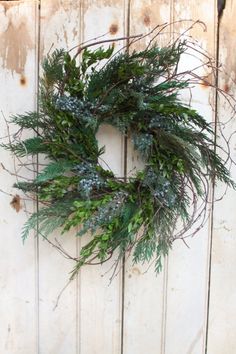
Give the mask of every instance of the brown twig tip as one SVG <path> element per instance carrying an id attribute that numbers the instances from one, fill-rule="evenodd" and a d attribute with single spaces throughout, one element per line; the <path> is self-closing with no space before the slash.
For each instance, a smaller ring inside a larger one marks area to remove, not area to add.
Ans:
<path id="1" fill-rule="evenodd" d="M 107 39 L 102 40 L 93 42 L 85 45 L 79 45 L 77 51 L 77 52 L 74 57 L 75 59 L 83 50 L 93 46 L 102 44 L 107 43 L 111 43 L 124 40 L 140 38 L 144 35 L 142 34 L 137 34 L 139 35 L 127 36 L 117 38 Z M 75 47 L 74 46 L 71 50 L 75 49 Z"/>
<path id="2" fill-rule="evenodd" d="M 193 27 L 202 32 L 208 30 L 204 22 L 188 19 L 159 24 L 141 34 L 113 38 L 107 33 L 79 44 L 67 51 L 62 49 L 49 56 L 42 81 L 38 116 L 30 113 L 13 117 L 18 130 L 11 133 L 8 122 L 2 113 L 7 133 L 0 140 L 8 140 L 7 150 L 14 153 L 13 172 L 5 162 L 0 163 L 0 171 L 16 179 L 15 187 L 25 194 L 10 194 L 0 189 L 1 193 L 10 195 L 10 205 L 17 212 L 26 209 L 28 199 L 37 205 L 36 212 L 31 212 L 23 232 L 24 240 L 29 234 L 29 230 L 33 230 L 59 254 L 74 264 L 71 278 L 56 298 L 55 309 L 63 293 L 78 274 L 80 267 L 108 262 L 105 273 L 111 272 L 110 281 L 121 271 L 125 261 L 134 254 L 134 263 L 147 261 L 157 272 L 161 270 L 161 258 L 165 257 L 175 240 L 180 240 L 189 248 L 187 240 L 195 235 L 209 220 L 213 203 L 225 195 L 225 191 L 217 199 L 212 191 L 217 178 L 236 188 L 225 165 L 236 165 L 231 148 L 234 132 L 225 133 L 224 129 L 236 114 L 236 100 L 233 94 L 235 79 L 225 73 L 224 66 L 193 37 Z M 106 147 L 99 149 L 97 130 L 104 124 L 108 124 L 119 131 L 136 152 L 144 167 L 130 160 L 130 148 L 122 150 L 123 157 L 130 163 L 121 174 L 115 174 L 103 156 Z M 71 231 L 80 237 L 90 231 L 91 240 L 78 250 L 78 243 L 74 255 L 63 246 L 64 238 L 52 241 L 48 236 L 58 230 L 60 235 Z M 214 119 L 211 124 L 192 107 L 195 96 L 195 87 L 199 87 L 197 95 L 206 96 Z M 231 111 L 227 122 L 220 122 L 217 109 L 218 96 Z M 228 83 L 219 84 L 218 75 L 225 75 Z M 34 138 L 25 139 L 24 129 L 31 131 Z M 117 32 L 114 24 L 109 32 Z M 113 261 L 111 267 L 109 261 L 112 257 Z M 116 45 L 114 52 L 110 48 Z"/>

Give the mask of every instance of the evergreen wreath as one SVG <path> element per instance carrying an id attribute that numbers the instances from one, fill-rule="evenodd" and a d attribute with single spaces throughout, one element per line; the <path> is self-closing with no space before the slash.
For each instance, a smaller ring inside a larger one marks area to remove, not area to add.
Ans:
<path id="1" fill-rule="evenodd" d="M 40 86 L 39 111 L 13 117 L 12 122 L 20 127 L 13 143 L 4 145 L 18 157 L 43 154 L 49 163 L 32 181 L 15 183 L 15 187 L 27 193 L 33 193 L 42 204 L 41 208 L 30 216 L 23 229 L 23 241 L 27 238 L 31 229 L 36 229 L 45 239 L 55 230 L 60 228 L 62 234 L 74 228 L 77 237 L 89 233 L 92 237 L 81 250 L 72 274 L 72 279 L 82 265 L 105 262 L 113 256 L 117 261 L 132 251 L 133 262 L 143 262 L 155 260 L 155 271 L 160 271 L 162 258 L 167 254 L 175 238 L 184 238 L 188 232 L 193 235 L 199 228 L 199 218 L 203 216 L 207 202 L 206 190 L 210 181 L 218 180 L 235 187 L 230 177 L 229 172 L 215 150 L 214 131 L 204 118 L 188 105 L 180 101 L 179 94 L 180 90 L 188 88 L 191 80 L 185 77 L 179 77 L 177 68 L 180 58 L 186 49 L 186 42 L 179 42 L 160 48 L 155 44 L 149 45 L 145 50 L 113 54 L 113 47 L 90 50 L 85 46 L 82 51 L 80 63 L 72 56 L 70 51 L 58 50 L 47 56 L 43 63 L 43 73 Z M 103 123 L 112 125 L 132 141 L 133 146 L 143 161 L 145 167 L 129 177 L 116 177 L 112 171 L 101 166 L 100 159 L 105 147 L 99 149 L 96 134 Z M 24 129 L 35 133 L 34 137 L 22 140 L 20 135 Z"/>

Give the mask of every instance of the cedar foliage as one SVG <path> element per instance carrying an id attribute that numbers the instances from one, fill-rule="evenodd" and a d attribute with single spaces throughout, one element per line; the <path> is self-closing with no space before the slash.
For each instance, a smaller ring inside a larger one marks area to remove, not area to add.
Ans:
<path id="1" fill-rule="evenodd" d="M 84 264 L 89 264 L 95 259 L 102 263 L 111 257 L 116 249 L 119 259 L 132 250 L 134 262 L 146 262 L 155 259 L 156 270 L 161 271 L 161 260 L 168 252 L 175 238 L 176 223 L 182 226 L 177 233 L 178 237 L 184 237 L 201 215 L 196 206 L 200 198 L 206 204 L 206 186 L 209 180 L 219 180 L 234 187 L 228 171 L 214 149 L 214 132 L 205 119 L 189 106 L 179 100 L 179 91 L 190 86 L 186 78 L 180 80 L 177 74 L 177 68 L 181 55 L 186 49 L 185 42 L 161 48 L 155 45 L 139 52 L 125 53 L 113 55 L 113 46 L 107 49 L 101 48 L 94 51 L 84 49 L 80 65 L 66 50 L 56 50 L 44 60 L 39 102 L 39 112 L 30 112 L 12 117 L 12 122 L 20 126 L 21 130 L 28 130 L 37 133 L 35 137 L 4 146 L 18 156 L 34 155 L 43 153 L 49 161 L 48 165 L 33 181 L 16 183 L 15 187 L 25 192 L 35 193 L 44 206 L 30 217 L 23 228 L 22 237 L 26 239 L 31 229 L 38 227 L 39 234 L 47 237 L 58 228 L 64 233 L 80 225 L 80 231 L 76 233 L 78 237 L 89 232 L 92 239 L 81 249 L 80 256 L 72 273 L 72 278 Z M 99 149 L 96 134 L 101 124 L 111 124 L 132 140 L 133 145 L 143 160 L 145 168 L 128 179 L 117 178 L 112 172 L 101 167 L 98 160 L 105 148 Z M 106 63 L 100 68 L 96 65 L 105 59 Z"/>

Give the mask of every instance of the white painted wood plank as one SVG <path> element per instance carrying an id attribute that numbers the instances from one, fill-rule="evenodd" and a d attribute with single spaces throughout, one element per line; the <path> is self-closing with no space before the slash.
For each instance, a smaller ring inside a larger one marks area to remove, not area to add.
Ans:
<path id="1" fill-rule="evenodd" d="M 47 242 L 42 240 L 39 235 L 39 295 L 40 301 L 39 310 L 40 314 L 39 321 L 39 331 L 40 353 L 55 354 L 73 354 L 77 353 L 77 318 L 78 318 L 76 281 L 72 282 L 65 290 L 62 295 L 56 309 L 54 310 L 58 296 L 63 288 L 67 283 L 69 279 L 70 273 L 74 266 L 74 262 L 63 257 L 56 249 L 51 247 Z M 80 40 L 80 1 L 41 0 L 41 7 L 40 38 L 40 47 L 41 59 L 56 48 L 63 48 L 68 49 L 78 44 Z M 76 240 L 73 233 L 60 236 L 58 231 L 48 237 L 54 242 L 57 237 L 57 239 L 65 250 L 72 256 L 76 257 L 77 247 Z"/>
<path id="2" fill-rule="evenodd" d="M 235 206 L 236 198 L 236 192 L 229 188 L 223 200 L 215 203 L 214 207 L 212 257 L 211 267 L 209 321 L 207 354 L 221 354 L 221 353 L 234 354 L 236 350 L 236 339 L 235 335 L 236 329 L 236 289 L 235 285 L 236 269 L 236 240 L 235 236 L 236 230 Z M 223 65 L 224 71 L 220 71 L 219 80 L 220 88 L 224 89 L 235 97 L 236 89 L 235 81 L 233 83 L 230 77 L 235 80 L 236 60 L 234 53 L 234 49 L 236 45 L 236 27 L 234 19 L 236 15 L 236 3 L 233 1 L 226 1 L 226 6 L 220 24 L 219 53 L 220 55 L 219 60 Z M 232 115 L 232 111 L 226 101 L 220 96 L 218 103 L 218 114 L 221 124 L 227 122 Z M 233 119 L 224 127 L 223 132 L 227 138 L 236 130 L 236 120 L 234 115 Z M 236 160 L 235 148 L 236 140 L 235 134 L 230 142 L 230 147 L 233 159 Z M 215 192 L 217 197 L 223 194 L 225 190 L 224 186 L 217 184 Z M 232 178 L 236 181 L 236 169 L 234 165 L 232 167 Z M 218 142 L 220 146 L 226 147 L 222 138 Z"/>
<path id="3" fill-rule="evenodd" d="M 143 265 L 132 265 L 132 259 L 128 259 L 126 266 L 125 277 L 124 312 L 124 354 L 141 354 L 146 353 L 151 354 L 162 353 L 163 337 L 163 323 L 165 307 L 164 301 L 165 301 L 165 271 L 156 276 L 153 266 L 148 269 L 149 264 Z M 144 1 L 131 1 L 130 15 L 130 31 L 131 35 L 142 33 L 146 34 L 157 25 L 170 22 L 170 1 L 157 2 L 155 1 L 148 0 Z M 141 168 L 142 163 L 133 149 L 129 141 L 128 148 L 128 164 L 127 168 L 128 172 L 133 171 L 134 167 Z M 144 41 L 136 44 L 136 49 L 140 50 L 149 43 L 150 37 L 146 37 Z M 161 36 L 158 40 L 159 44 L 162 45 L 171 38 L 168 32 L 165 36 Z"/>
<path id="4" fill-rule="evenodd" d="M 80 350 L 80 354 L 95 354 L 99 353 L 108 354 L 117 354 L 121 352 L 121 302 L 122 298 L 121 279 L 121 273 L 110 283 L 109 279 L 113 273 L 109 270 L 115 260 L 111 260 L 102 266 L 88 266 L 83 268 L 80 273 L 79 281 L 80 291 L 79 295 L 80 311 L 80 324 L 79 328 Z M 83 41 L 90 40 L 96 37 L 108 33 L 104 38 L 117 38 L 123 36 L 125 32 L 125 3 L 123 0 L 113 1 L 112 0 L 84 1 L 83 14 Z M 105 146 L 105 153 L 102 157 L 115 173 L 120 176 L 123 174 L 123 138 L 115 129 L 109 126 L 103 126 L 98 133 L 98 138 L 100 146 Z M 122 44 L 117 42 L 115 46 L 115 50 L 121 49 Z M 86 238 L 81 238 L 81 246 L 87 242 Z"/>
<path id="5" fill-rule="evenodd" d="M 21 209 L 17 212 L 10 205 L 11 197 L 0 192 L 0 237 L 1 241 L 0 258 L 0 352 L 6 354 L 28 354 L 37 353 L 37 304 L 36 297 L 37 285 L 35 241 L 33 236 L 23 245 L 21 238 L 21 230 L 26 219 L 23 200 L 21 199 Z M 36 58 L 37 54 L 37 7 L 35 1 L 5 2 L 1 0 L 0 5 L 0 112 L 0 137 L 6 136 L 8 132 L 2 115 L 8 119 L 13 114 L 23 113 L 27 110 L 34 110 L 36 106 L 35 92 L 37 80 L 36 76 L 37 68 Z M 11 186 L 16 182 L 16 178 L 0 167 L 0 187 L 4 192 L 15 194 L 19 192 Z M 0 162 L 7 169 L 14 172 L 14 158 L 1 147 L 0 152 Z M 31 178 L 31 173 L 18 169 L 19 173 Z M 27 204 L 27 210 L 32 209 L 32 204 Z M 11 132 L 16 131 L 17 127 L 11 127 Z"/>
<path id="6" fill-rule="evenodd" d="M 169 260 L 167 297 L 164 296 L 165 284 L 162 274 L 156 278 L 151 269 L 144 275 L 145 267 L 127 265 L 125 284 L 124 335 L 124 354 L 185 353 L 203 353 L 207 295 L 208 239 L 209 232 L 207 227 L 189 242 L 190 251 L 180 241 L 175 244 Z M 58 294 L 65 284 L 73 264 L 63 258 L 45 242 L 40 242 L 40 353 L 45 354 L 66 353 L 95 354 L 120 353 L 121 331 L 121 273 L 117 276 L 109 287 L 109 274 L 105 274 L 109 266 L 86 268 L 81 271 L 77 295 L 76 282 L 70 285 L 60 300 L 58 308 L 53 311 Z M 37 277 L 35 265 L 35 241 L 31 237 L 22 248 L 20 237 L 21 226 L 26 219 L 21 210 L 18 214 L 9 206 L 10 198 L 0 193 L 0 237 L 4 238 L 0 250 L 0 352 L 5 354 L 31 354 L 37 352 L 37 305 L 35 295 Z M 7 116 L 12 113 L 35 109 L 36 70 L 36 2 L 27 0 L 16 2 L 0 2 L 0 109 Z M 209 329 L 208 354 L 235 353 L 235 338 L 236 292 L 232 281 L 235 275 L 235 256 L 236 244 L 234 238 L 235 229 L 234 212 L 235 193 L 229 190 L 224 200 L 215 204 Z M 125 3 L 118 1 L 85 1 L 83 23 L 80 22 L 80 2 L 44 0 L 42 3 L 41 40 L 41 53 L 45 55 L 51 47 L 69 47 L 80 42 L 81 29 L 85 40 L 109 31 L 111 38 L 125 34 Z M 170 8 L 169 0 L 158 4 L 147 0 L 140 2 L 131 1 L 131 34 L 146 32 L 157 23 L 169 22 Z M 174 18 L 200 18 L 208 24 L 208 30 L 205 34 L 200 30 L 192 33 L 202 40 L 205 47 L 213 53 L 214 36 L 213 1 L 199 1 L 193 5 L 183 0 L 174 4 Z M 234 47 L 235 28 L 232 19 L 236 9 L 232 1 L 227 6 L 223 19 L 221 37 L 221 61 L 225 61 L 227 73 L 235 75 L 235 60 L 230 50 Z M 107 146 L 106 160 L 118 174 L 123 172 L 123 144 L 121 136 L 111 128 L 105 127 L 99 134 L 100 143 Z M 205 116 L 212 117 L 208 102 L 209 93 L 207 89 L 195 90 L 195 105 Z M 13 193 L 12 185 L 16 179 L 0 169 L 0 188 Z M 76 254 L 76 242 L 72 235 L 62 240 L 64 248 Z M 12 159 L 1 149 L 0 160 L 10 170 L 13 166 Z M 229 111 L 221 100 L 220 113 L 222 120 L 228 117 Z M 135 155 L 129 152 L 129 169 L 138 164 Z M 222 87 L 234 92 L 235 88 L 222 76 Z M 229 133 L 235 130 L 235 120 L 226 128 Z M 1 117 L 1 137 L 7 133 Z M 163 315 L 164 303 L 167 302 L 167 313 Z M 166 317 L 166 331 L 163 332 L 163 321 Z M 217 195 L 223 190 L 219 185 Z"/>
<path id="7" fill-rule="evenodd" d="M 121 283 L 121 273 L 110 282 L 110 278 L 112 274 L 111 266 L 113 265 L 114 259 L 101 266 L 87 266 L 80 270 L 79 284 L 80 290 L 79 294 L 80 312 L 80 324 L 79 329 L 80 347 L 81 353 L 91 354 L 100 353 L 108 354 L 113 353 L 120 353 L 121 333 L 121 298 L 122 294 Z M 122 140 L 113 127 L 105 126 L 100 132 L 98 137 L 101 146 L 106 145 L 107 151 L 104 155 L 104 159 L 109 166 L 114 168 L 112 170 L 120 175 L 123 166 L 118 164 L 122 151 Z M 88 237 L 81 239 L 81 246 L 88 242 Z"/>
<path id="8" fill-rule="evenodd" d="M 208 273 L 210 231 L 209 222 L 192 238 L 186 240 L 190 248 L 189 250 L 182 241 L 174 241 L 173 250 L 169 253 L 168 266 L 168 276 L 166 300 L 167 305 L 165 339 L 165 354 L 183 353 L 196 354 L 204 353 L 206 317 L 207 313 Z M 195 1 L 194 3 L 182 0 L 178 2 L 173 1 L 173 9 L 172 20 L 175 21 L 189 19 L 205 21 L 206 28 L 206 32 L 201 25 L 196 25 L 190 33 L 194 40 L 198 40 L 202 47 L 214 56 L 215 30 L 215 10 L 214 1 Z M 199 86 L 192 91 L 192 98 L 191 105 L 199 111 L 208 121 L 212 121 L 213 115 L 210 104 L 213 97 L 210 89 L 203 86 Z M 183 59 L 182 66 L 185 70 L 193 68 L 200 63 L 197 59 L 189 57 Z M 191 24 L 182 22 L 173 26 L 174 37 L 183 31 Z M 203 76 L 207 74 L 203 71 L 198 73 Z"/>

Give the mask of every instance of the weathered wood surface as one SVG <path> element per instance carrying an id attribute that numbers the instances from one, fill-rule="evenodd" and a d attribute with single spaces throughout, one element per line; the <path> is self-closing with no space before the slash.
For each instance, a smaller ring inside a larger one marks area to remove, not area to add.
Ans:
<path id="1" fill-rule="evenodd" d="M 37 352 L 37 324 L 38 316 L 36 294 L 38 286 L 37 261 L 37 244 L 33 235 L 23 248 L 20 235 L 23 224 L 26 220 L 26 216 L 23 210 L 25 206 L 23 200 L 16 199 L 13 205 L 15 209 L 11 207 L 10 203 L 16 192 L 12 187 L 16 177 L 8 174 L 4 168 L 13 171 L 15 164 L 10 154 L 1 150 L 0 161 L 0 189 L 13 195 L 9 196 L 1 192 L 0 197 L 0 237 L 1 241 L 0 256 L 0 353 L 9 354 L 15 353 L 24 354 L 31 354 Z M 37 45 L 37 7 L 35 1 L 25 1 L 23 2 L 0 2 L 0 133 L 1 137 L 8 135 L 8 131 L 4 118 L 8 119 L 10 115 L 28 110 L 34 110 L 36 106 L 37 72 L 36 67 Z M 18 170 L 19 174 L 26 174 L 22 169 Z M 29 212 L 32 206 L 28 203 L 27 208 Z"/>
<path id="2" fill-rule="evenodd" d="M 78 335 L 80 343 L 80 353 L 96 354 L 94 353 L 115 354 L 121 352 L 122 303 L 122 273 L 120 272 L 113 280 L 111 284 L 109 279 L 111 275 L 111 270 L 112 262 L 107 262 L 103 266 L 93 267 L 88 267 L 81 270 L 79 279 L 80 321 L 80 331 Z M 82 10 L 82 16 L 83 20 L 82 29 L 82 41 L 91 40 L 99 35 L 107 33 L 106 37 L 111 39 L 124 36 L 126 30 L 125 23 L 125 18 L 126 4 L 124 0 L 106 0 L 108 1 L 99 0 L 97 1 L 86 1 Z M 102 126 L 98 133 L 98 138 L 100 146 L 105 146 L 106 150 L 103 159 L 113 170 L 117 176 L 122 176 L 124 167 L 123 152 L 123 140 L 121 136 L 114 128 L 107 126 Z M 119 50 L 122 44 L 116 44 L 115 50 Z M 81 246 L 85 243 L 84 238 L 81 242 Z"/>
<path id="3" fill-rule="evenodd" d="M 193 354 L 204 353 L 205 349 L 208 287 L 209 247 L 209 243 L 211 235 L 211 225 L 208 221 L 203 228 L 192 238 L 185 240 L 189 248 L 188 249 L 182 240 L 175 241 L 173 249 L 170 253 L 168 261 L 166 303 L 165 346 L 165 353 L 191 353 Z M 177 21 L 187 19 L 199 19 L 205 23 L 205 28 L 200 24 L 195 24 L 188 34 L 197 40 L 200 46 L 214 57 L 215 51 L 215 8 L 213 0 L 191 2 L 187 0 L 183 0 L 174 4 L 172 12 L 173 30 L 175 37 L 184 31 L 191 23 L 180 22 L 174 23 Z M 194 88 L 191 105 L 201 113 L 209 122 L 213 122 L 214 118 L 214 114 L 211 109 L 210 103 L 213 104 L 213 90 L 201 85 Z M 184 56 L 179 70 L 191 70 L 196 67 L 201 65 L 200 59 L 195 56 L 186 55 Z M 198 74 L 202 76 L 207 76 L 207 72 L 202 68 Z"/>
<path id="4" fill-rule="evenodd" d="M 2 240 L 0 250 L 0 353 L 5 354 L 161 354 L 234 354 L 236 346 L 235 331 L 236 301 L 236 290 L 233 281 L 235 273 L 235 252 L 236 248 L 234 215 L 235 193 L 229 190 L 223 201 L 214 203 L 213 224 L 213 234 L 210 221 L 195 238 L 189 240 L 189 250 L 181 241 L 177 241 L 172 252 L 166 261 L 163 273 L 156 277 L 151 268 L 148 273 L 145 266 L 133 266 L 129 259 L 126 265 L 123 278 L 121 271 L 109 285 L 110 273 L 106 273 L 111 264 L 100 267 L 87 267 L 80 272 L 77 279 L 66 288 L 56 309 L 57 297 L 67 281 L 74 262 L 67 260 L 45 242 L 32 236 L 23 247 L 20 238 L 20 230 L 26 218 L 24 211 L 25 205 L 21 199 L 22 208 L 17 212 L 10 204 L 12 197 L 0 192 L 0 236 Z M 206 32 L 201 26 L 193 28 L 191 35 L 199 40 L 204 49 L 215 55 L 217 43 L 217 3 L 211 0 L 190 2 L 186 1 L 162 0 L 158 2 L 153 0 L 94 0 L 41 0 L 39 9 L 37 2 L 32 0 L 11 1 L 0 1 L 0 85 L 1 137 L 8 135 L 4 117 L 36 108 L 36 95 L 38 84 L 38 64 L 51 49 L 62 47 L 68 48 L 105 33 L 109 39 L 129 34 L 146 33 L 157 24 L 184 19 L 203 20 L 207 26 Z M 236 29 L 233 19 L 236 14 L 236 7 L 232 0 L 227 2 L 220 25 L 220 60 L 225 66 L 225 71 L 235 78 L 235 59 L 231 52 L 234 47 Z M 105 160 L 117 174 L 123 174 L 125 165 L 124 144 L 122 137 L 112 128 L 105 126 L 98 133 L 99 144 L 106 146 Z M 214 101 L 213 91 L 203 86 L 194 91 L 193 105 L 210 120 L 214 119 L 210 104 Z M 10 155 L 1 149 L 0 160 L 4 167 L 0 167 L 0 189 L 13 194 L 17 192 L 12 187 L 16 177 L 9 175 L 5 169 L 14 170 L 14 161 Z M 75 240 L 73 235 L 64 238 L 54 235 L 71 255 L 77 255 L 84 240 Z M 185 30 L 186 24 L 175 23 L 161 40 L 163 44 Z M 128 171 L 141 166 L 129 143 L 127 161 Z M 226 121 L 230 114 L 223 100 L 218 100 L 218 113 L 221 120 Z M 235 93 L 235 86 L 222 71 L 220 82 L 221 87 Z M 226 127 L 228 135 L 235 130 L 235 119 Z M 216 196 L 223 192 L 220 185 L 215 189 Z M 32 206 L 27 201 L 27 210 L 32 210 Z M 190 61 L 183 61 L 183 65 L 191 65 Z M 120 49 L 122 44 L 116 44 L 116 50 Z M 230 144 L 234 151 L 234 138 Z M 30 172 L 20 171 L 28 176 Z M 14 205 L 18 209 L 17 198 Z"/>
<path id="5" fill-rule="evenodd" d="M 236 352 L 236 340 L 235 336 L 236 322 L 236 291 L 235 287 L 236 265 L 236 220 L 235 213 L 236 193 L 231 190 L 225 191 L 225 187 L 218 183 L 215 190 L 215 198 L 220 198 L 226 191 L 226 194 L 222 200 L 215 203 L 213 217 L 213 231 L 211 259 L 209 315 L 208 332 L 208 352 L 216 354 L 226 353 L 230 354 Z M 235 97 L 236 91 L 235 75 L 236 71 L 236 58 L 234 53 L 236 44 L 236 27 L 234 19 L 236 15 L 236 3 L 232 0 L 226 1 L 226 7 L 223 11 L 219 26 L 219 60 L 223 65 L 222 69 L 219 76 L 219 87 Z M 236 139 L 235 135 L 236 127 L 236 119 L 232 115 L 232 110 L 223 98 L 219 96 L 218 105 L 218 114 L 221 124 L 218 129 L 222 129 L 224 135 L 229 137 L 233 134 L 230 142 L 230 146 L 232 153 L 232 157 L 235 161 L 236 157 L 235 150 Z M 236 181 L 236 169 L 234 163 L 231 168 L 232 178 Z M 217 143 L 224 148 L 226 148 L 225 142 L 221 139 Z M 228 122 L 225 126 L 222 124 Z"/>
<path id="6" fill-rule="evenodd" d="M 77 329 L 78 327 L 78 298 L 77 283 L 73 282 L 68 285 L 60 299 L 60 305 L 55 309 L 58 296 L 68 281 L 69 273 L 74 266 L 73 262 L 61 256 L 55 248 L 49 247 L 48 243 L 45 241 L 39 243 L 39 344 L 39 349 L 40 353 L 57 353 L 61 354 L 70 351 L 71 354 L 76 354 L 78 345 Z M 80 26 L 81 22 L 79 1 L 53 1 L 41 0 L 40 19 L 39 48 L 39 62 L 51 51 L 57 48 L 70 48 L 80 42 Z M 76 257 L 78 245 L 72 234 L 68 237 L 63 237 L 55 233 L 51 238 L 54 243 L 55 237 L 70 256 Z"/>
<path id="7" fill-rule="evenodd" d="M 163 349 L 164 339 L 165 307 L 166 281 L 166 269 L 156 277 L 153 264 L 148 271 L 149 265 L 133 265 L 131 256 L 127 263 L 125 268 L 124 321 L 124 354 L 137 353 L 135 354 L 150 353 L 162 353 Z M 153 1 L 131 1 L 130 12 L 132 15 L 130 19 L 130 34 L 133 35 L 139 33 L 147 34 L 158 24 L 169 23 L 171 20 L 171 7 L 169 1 L 163 1 L 163 4 Z M 127 167 L 128 175 L 142 168 L 142 163 L 133 149 L 130 140 L 128 146 Z M 150 42 L 151 35 L 144 38 L 142 41 L 135 44 L 135 50 L 141 50 Z M 170 38 L 169 33 L 160 39 L 164 45 Z"/>

